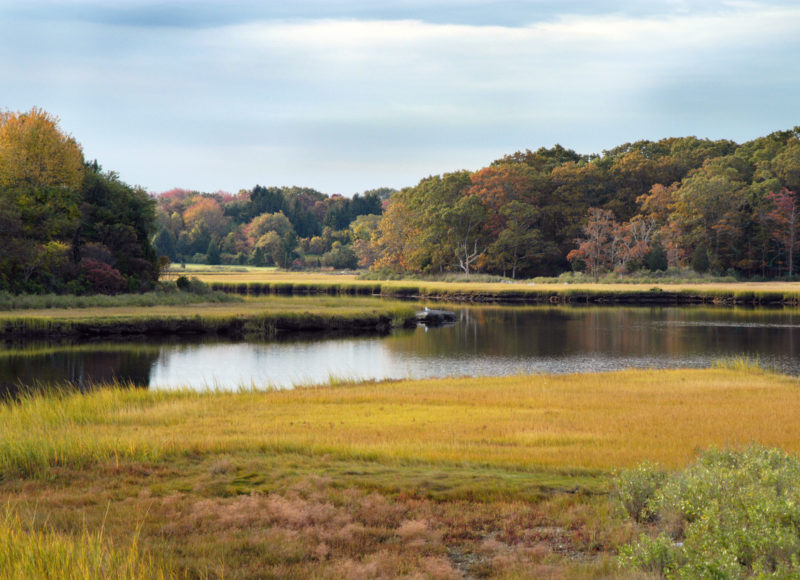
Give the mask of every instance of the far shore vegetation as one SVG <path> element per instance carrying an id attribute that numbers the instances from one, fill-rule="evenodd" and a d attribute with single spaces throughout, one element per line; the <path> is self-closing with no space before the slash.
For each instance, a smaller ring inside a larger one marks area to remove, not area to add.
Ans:
<path id="1" fill-rule="evenodd" d="M 236 193 L 175 190 L 155 195 L 122 182 L 116 173 L 84 158 L 79 142 L 59 128 L 58 118 L 39 108 L 24 112 L 0 111 L 0 291 L 13 293 L 108 294 L 151 291 L 168 264 L 203 263 L 293 269 L 369 270 L 375 277 L 476 275 L 528 280 L 583 276 L 595 282 L 609 275 L 650 283 L 678 272 L 736 280 L 759 281 L 796 278 L 800 236 L 800 128 L 776 132 L 743 144 L 687 137 L 627 143 L 598 155 L 581 155 L 560 146 L 510 154 L 480 169 L 427 177 L 399 191 L 383 187 L 346 197 L 302 187 L 255 186 Z"/>

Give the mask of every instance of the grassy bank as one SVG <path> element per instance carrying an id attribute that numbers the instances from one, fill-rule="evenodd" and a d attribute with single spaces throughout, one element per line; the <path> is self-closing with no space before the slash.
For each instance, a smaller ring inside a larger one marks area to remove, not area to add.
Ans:
<path id="1" fill-rule="evenodd" d="M 231 336 L 257 335 L 272 336 L 279 332 L 305 330 L 372 330 L 385 331 L 392 327 L 411 323 L 415 309 L 407 304 L 362 298 L 318 297 L 264 297 L 236 302 L 204 302 L 196 304 L 137 306 L 110 306 L 104 307 L 32 309 L 0 312 L 0 334 L 9 337 L 41 337 L 125 334 L 217 334 Z"/>
<path id="2" fill-rule="evenodd" d="M 630 371 L 609 374 L 412 381 L 331 386 L 282 392 L 201 393 L 106 389 L 86 395 L 34 397 L 0 406 L 0 501 L 9 505 L 30 530 L 76 538 L 102 528 L 113 546 L 128 546 L 135 537 L 142 555 L 164 569 L 186 571 L 190 577 L 233 578 L 280 577 L 353 578 L 415 576 L 438 578 L 477 577 L 630 577 L 617 570 L 614 557 L 619 546 L 639 533 L 608 496 L 610 473 L 648 459 L 671 468 L 683 467 L 709 445 L 736 447 L 754 442 L 800 452 L 800 394 L 796 380 L 744 367 L 738 370 Z"/>
<path id="3" fill-rule="evenodd" d="M 764 305 L 800 304 L 800 283 L 786 282 L 736 282 L 693 284 L 658 283 L 650 284 L 585 284 L 510 282 L 447 282 L 388 280 L 384 281 L 360 280 L 353 274 L 307 273 L 252 269 L 245 271 L 198 270 L 191 272 L 215 290 L 241 295 L 256 296 L 274 294 L 319 294 L 376 295 L 393 298 L 432 299 L 458 301 L 528 303 L 611 304 L 713 304 Z"/>
<path id="4" fill-rule="evenodd" d="M 219 292 L 207 292 L 203 294 L 194 294 L 186 292 L 180 292 L 174 289 L 170 291 L 156 291 L 138 294 L 102 295 L 91 295 L 83 296 L 46 294 L 42 295 L 30 294 L 17 295 L 0 292 L 0 311 L 56 309 L 68 309 L 73 308 L 84 309 L 91 308 L 173 306 L 180 306 L 207 303 L 220 303 L 241 302 L 240 298 L 227 293 Z"/>

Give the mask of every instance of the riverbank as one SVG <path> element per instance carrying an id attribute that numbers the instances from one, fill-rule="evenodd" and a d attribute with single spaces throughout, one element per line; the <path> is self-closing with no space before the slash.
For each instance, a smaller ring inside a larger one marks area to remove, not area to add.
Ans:
<path id="1" fill-rule="evenodd" d="M 126 335 L 218 335 L 232 337 L 256 336 L 270 337 L 282 332 L 305 331 L 370 331 L 385 332 L 396 326 L 409 326 L 415 324 L 415 309 L 406 303 L 375 300 L 371 298 L 337 297 L 262 297 L 234 302 L 203 302 L 187 305 L 156 304 L 149 306 L 121 306 L 70 308 L 43 308 L 0 312 L 0 335 L 9 338 L 42 338 Z"/>
<path id="2" fill-rule="evenodd" d="M 618 548 L 641 530 L 623 516 L 609 491 L 612 472 L 648 460 L 673 468 L 683 467 L 710 445 L 737 447 L 754 442 L 800 452 L 800 395 L 796 379 L 741 366 L 739 370 L 628 371 L 609 374 L 411 381 L 334 385 L 285 391 L 229 393 L 104 389 L 85 395 L 68 394 L 34 397 L 0 405 L 0 499 L 31 532 L 46 530 L 74 543 L 100 530 L 117 550 L 136 544 L 138 556 L 173 574 L 212 578 L 301 577 L 336 578 L 426 576 L 431 578 L 484 577 L 631 577 L 616 567 Z"/>
<path id="3" fill-rule="evenodd" d="M 389 298 L 462 302 L 491 302 L 515 304 L 609 304 L 632 305 L 683 305 L 706 304 L 735 305 L 800 305 L 800 283 L 786 282 L 740 282 L 630 284 L 544 284 L 521 282 L 448 282 L 389 280 L 384 281 L 362 280 L 351 274 L 285 272 L 272 270 L 230 271 L 209 271 L 197 270 L 194 274 L 214 290 L 243 296 L 324 294 L 335 295 L 379 296 Z"/>

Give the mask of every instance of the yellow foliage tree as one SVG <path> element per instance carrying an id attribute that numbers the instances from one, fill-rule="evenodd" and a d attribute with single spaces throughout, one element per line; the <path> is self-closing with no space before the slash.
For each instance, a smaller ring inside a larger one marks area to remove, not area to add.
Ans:
<path id="1" fill-rule="evenodd" d="M 66 237 L 77 222 L 79 215 L 78 201 L 84 173 L 84 160 L 81 148 L 75 139 L 63 132 L 58 125 L 59 119 L 43 110 L 35 107 L 27 112 L 0 112 L 0 198 L 18 212 L 26 233 L 38 238 Z"/>

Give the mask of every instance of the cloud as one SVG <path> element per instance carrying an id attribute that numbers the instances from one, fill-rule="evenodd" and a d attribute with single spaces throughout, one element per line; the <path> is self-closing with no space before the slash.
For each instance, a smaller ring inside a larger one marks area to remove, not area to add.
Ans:
<path id="1" fill-rule="evenodd" d="M 382 185 L 405 186 L 428 174 L 460 168 L 476 168 L 516 149 L 561 143 L 583 152 L 595 152 L 629 140 L 684 134 L 745 139 L 797 124 L 794 96 L 800 88 L 799 39 L 800 9 L 791 3 L 710 2 L 702 12 L 688 2 L 572 2 L 572 14 L 559 13 L 555 2 L 362 2 L 326 3 L 304 0 L 278 18 L 269 11 L 244 9 L 252 3 L 199 3 L 194 19 L 186 17 L 187 5 L 165 2 L 159 13 L 152 2 L 112 2 L 83 4 L 98 9 L 92 18 L 68 9 L 70 3 L 44 3 L 72 19 L 32 1 L 26 17 L 4 25 L 0 9 L 0 74 L 9 81 L 4 91 L 8 107 L 23 109 L 37 104 L 63 117 L 65 128 L 83 143 L 86 151 L 130 181 L 161 190 L 177 185 L 207 190 L 242 188 L 257 183 L 293 183 L 348 193 Z M 338 12 L 326 18 L 303 18 L 328 4 L 337 4 Z M 520 16 L 511 24 L 493 15 L 499 6 Z"/>

